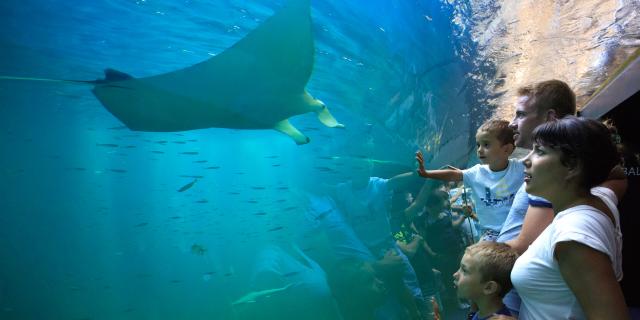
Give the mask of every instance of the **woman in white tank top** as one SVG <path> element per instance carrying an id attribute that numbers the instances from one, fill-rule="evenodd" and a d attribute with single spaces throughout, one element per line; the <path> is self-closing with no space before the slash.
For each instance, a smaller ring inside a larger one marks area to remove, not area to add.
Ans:
<path id="1" fill-rule="evenodd" d="M 543 124 L 534 131 L 534 150 L 524 159 L 526 192 L 547 199 L 553 204 L 555 216 L 553 221 L 516 262 L 511 275 L 512 281 L 522 299 L 519 319 L 630 319 L 618 281 L 622 279 L 621 258 L 622 238 L 616 205 L 626 189 L 626 179 L 617 166 L 619 158 L 607 128 L 597 121 L 570 116 L 560 120 Z"/>

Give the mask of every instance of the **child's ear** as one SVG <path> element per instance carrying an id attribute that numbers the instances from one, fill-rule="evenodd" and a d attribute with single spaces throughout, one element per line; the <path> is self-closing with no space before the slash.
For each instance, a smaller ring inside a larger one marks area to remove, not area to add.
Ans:
<path id="1" fill-rule="evenodd" d="M 507 143 L 502 146 L 503 151 L 508 155 L 510 155 L 514 152 L 515 148 L 515 145 L 511 143 Z"/>
<path id="2" fill-rule="evenodd" d="M 484 284 L 483 289 L 483 293 L 486 295 L 494 295 L 498 293 L 500 289 L 500 285 L 495 281 L 488 281 Z"/>

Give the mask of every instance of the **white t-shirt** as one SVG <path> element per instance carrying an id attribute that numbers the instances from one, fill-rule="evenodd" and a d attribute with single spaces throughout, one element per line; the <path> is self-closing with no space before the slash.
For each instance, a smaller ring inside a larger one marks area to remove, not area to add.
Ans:
<path id="1" fill-rule="evenodd" d="M 480 226 L 484 229 L 490 229 L 499 233 L 512 205 L 516 193 L 524 181 L 524 166 L 520 160 L 514 159 L 510 159 L 506 170 L 495 172 L 490 170 L 488 165 L 484 165 L 478 164 L 471 168 L 462 171 L 464 184 L 472 189 L 472 194 Z"/>
<path id="2" fill-rule="evenodd" d="M 591 206 L 583 205 L 570 208 L 558 213 L 552 222 L 531 245 L 516 262 L 511 274 L 512 281 L 522 300 L 519 319 L 523 320 L 532 319 L 585 319 L 584 313 L 576 297 L 564 280 L 560 272 L 558 264 L 554 257 L 556 243 L 567 241 L 576 241 L 608 255 L 612 263 L 613 270 L 619 282 L 622 278 L 622 235 L 620 230 L 619 215 L 616 205 L 618 200 L 612 190 L 602 187 L 591 188 L 591 193 L 603 200 L 612 213 L 615 220 L 615 226 L 607 215 Z"/>

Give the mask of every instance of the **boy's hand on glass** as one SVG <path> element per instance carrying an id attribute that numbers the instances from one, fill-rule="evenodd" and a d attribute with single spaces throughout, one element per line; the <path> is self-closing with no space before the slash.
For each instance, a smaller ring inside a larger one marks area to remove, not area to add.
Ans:
<path id="1" fill-rule="evenodd" d="M 421 151 L 417 151 L 416 153 L 416 157 L 415 157 L 419 165 L 419 168 L 417 169 L 417 173 L 421 176 L 425 178 L 427 178 L 427 171 L 424 166 L 424 159 L 423 155 Z"/>

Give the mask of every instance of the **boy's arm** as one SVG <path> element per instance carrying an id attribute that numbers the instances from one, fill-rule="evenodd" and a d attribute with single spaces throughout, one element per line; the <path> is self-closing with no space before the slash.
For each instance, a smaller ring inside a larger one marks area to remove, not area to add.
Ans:
<path id="1" fill-rule="evenodd" d="M 427 183 L 424 183 L 420 191 L 411 204 L 404 211 L 406 221 L 412 221 L 419 213 L 423 209 L 427 199 L 431 194 L 433 190 L 433 186 Z"/>
<path id="2" fill-rule="evenodd" d="M 408 172 L 401 174 L 397 175 L 391 178 L 387 182 L 387 186 L 389 190 L 401 190 L 406 189 L 410 186 L 412 182 L 416 182 L 418 180 L 418 176 L 416 172 Z"/>
<path id="3" fill-rule="evenodd" d="M 406 243 L 402 241 L 396 241 L 397 244 L 401 250 L 406 256 L 410 258 L 414 256 L 416 253 L 422 239 L 419 235 L 415 235 L 412 241 L 408 243 Z"/>
<path id="4" fill-rule="evenodd" d="M 464 215 L 457 215 L 457 216 L 455 219 L 452 215 L 453 220 L 452 218 L 452 227 L 456 229 L 459 228 L 463 221 L 465 220 L 466 216 Z"/>
<path id="5" fill-rule="evenodd" d="M 463 194 L 463 192 L 461 191 L 459 192 L 454 195 L 450 197 L 450 202 L 453 203 L 457 201 Z"/>
<path id="6" fill-rule="evenodd" d="M 439 180 L 450 181 L 463 181 L 463 174 L 461 170 L 457 169 L 433 170 L 426 170 L 424 166 L 424 159 L 422 154 L 419 150 L 416 154 L 416 159 L 419 164 L 419 168 L 417 171 L 419 175 L 425 178 L 430 178 Z"/>

